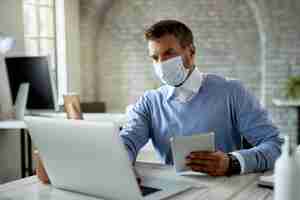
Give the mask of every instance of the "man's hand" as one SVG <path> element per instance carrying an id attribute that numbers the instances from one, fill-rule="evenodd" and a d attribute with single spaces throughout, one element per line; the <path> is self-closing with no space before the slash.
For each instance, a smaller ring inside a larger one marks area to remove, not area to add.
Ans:
<path id="1" fill-rule="evenodd" d="M 138 172 L 136 168 L 134 167 L 136 166 L 131 166 L 133 167 L 133 171 L 135 175 L 138 185 L 141 186 L 142 179 L 141 178 L 141 177 Z"/>
<path id="2" fill-rule="evenodd" d="M 198 151 L 196 152 L 192 152 L 187 156 L 186 161 L 187 166 L 189 166 L 193 171 L 206 173 L 210 175 L 211 176 L 225 176 L 229 168 L 229 159 L 228 155 L 221 151 L 213 152 Z"/>
<path id="3" fill-rule="evenodd" d="M 49 184 L 50 182 L 49 178 L 43 164 L 41 159 L 38 153 L 39 152 L 35 152 L 35 157 L 37 165 L 36 168 L 36 172 L 37 176 L 41 182 L 45 184 Z"/>
<path id="4" fill-rule="evenodd" d="M 67 117 L 68 119 L 81 120 L 83 119 L 82 115 L 79 109 L 75 107 L 76 106 L 72 103 L 68 103 L 70 104 L 66 104 L 65 107 L 67 115 Z"/>

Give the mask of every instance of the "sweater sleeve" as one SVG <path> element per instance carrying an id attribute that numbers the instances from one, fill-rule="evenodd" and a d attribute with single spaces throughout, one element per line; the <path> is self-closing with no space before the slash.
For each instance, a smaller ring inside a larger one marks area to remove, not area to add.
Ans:
<path id="1" fill-rule="evenodd" d="M 150 110 L 149 106 L 148 105 L 149 101 L 146 93 L 145 95 L 141 97 L 133 107 L 133 108 L 129 110 L 127 114 L 128 120 L 127 124 L 123 128 L 120 133 L 121 138 L 127 149 L 131 162 L 134 163 L 137 157 L 139 150 L 148 142 L 149 138 L 149 133 L 150 121 L 151 119 L 149 110 Z"/>
<path id="2" fill-rule="evenodd" d="M 277 127 L 273 124 L 269 116 L 267 111 L 260 103 L 255 96 L 245 89 L 241 83 L 237 81 L 233 81 L 232 100 L 232 104 L 234 112 L 235 120 L 237 129 L 240 133 L 253 147 L 249 149 L 243 149 L 235 152 L 241 155 L 244 161 L 244 167 L 243 172 L 246 173 L 255 172 L 259 172 L 271 169 L 274 167 L 274 163 L 281 153 L 281 145 L 283 141 L 279 136 L 279 131 Z"/>

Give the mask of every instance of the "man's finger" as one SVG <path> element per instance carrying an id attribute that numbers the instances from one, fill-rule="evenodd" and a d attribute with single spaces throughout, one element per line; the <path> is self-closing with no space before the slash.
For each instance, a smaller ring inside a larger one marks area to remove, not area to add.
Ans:
<path id="1" fill-rule="evenodd" d="M 140 177 L 136 177 L 137 182 L 139 186 L 141 186 L 142 180 Z"/>
<path id="2" fill-rule="evenodd" d="M 197 159 L 188 159 L 190 158 L 186 159 L 186 163 L 189 164 L 197 164 L 206 166 L 210 166 L 215 165 L 215 162 L 213 160 Z"/>
<path id="3" fill-rule="evenodd" d="M 216 169 L 205 166 L 199 165 L 188 165 L 191 169 L 192 170 L 198 172 L 208 173 L 209 174 L 215 172 L 215 170 Z"/>
<path id="4" fill-rule="evenodd" d="M 194 154 L 211 154 L 216 152 L 208 151 L 193 151 L 189 153 Z"/>
<path id="5" fill-rule="evenodd" d="M 194 159 L 201 159 L 212 160 L 216 160 L 216 156 L 211 153 L 195 152 L 190 153 L 187 157 L 187 158 Z"/>

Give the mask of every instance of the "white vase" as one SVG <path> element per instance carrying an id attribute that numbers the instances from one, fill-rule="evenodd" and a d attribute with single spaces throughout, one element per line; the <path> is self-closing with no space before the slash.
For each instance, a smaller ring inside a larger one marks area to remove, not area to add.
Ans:
<path id="1" fill-rule="evenodd" d="M 300 198 L 300 166 L 299 157 L 298 159 L 299 153 L 295 149 L 291 149 L 291 145 L 287 136 L 285 139 L 285 143 L 282 147 L 282 154 L 277 160 L 275 164 L 274 175 L 274 200 L 299 200 Z"/>

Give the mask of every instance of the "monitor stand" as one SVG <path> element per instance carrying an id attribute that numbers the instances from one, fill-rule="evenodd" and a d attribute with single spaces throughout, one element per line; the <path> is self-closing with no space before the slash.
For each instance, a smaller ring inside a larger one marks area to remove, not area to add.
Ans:
<path id="1" fill-rule="evenodd" d="M 16 120 L 23 120 L 25 115 L 27 102 L 29 90 L 29 83 L 22 83 L 19 88 L 16 99 L 14 107 L 15 108 Z"/>

